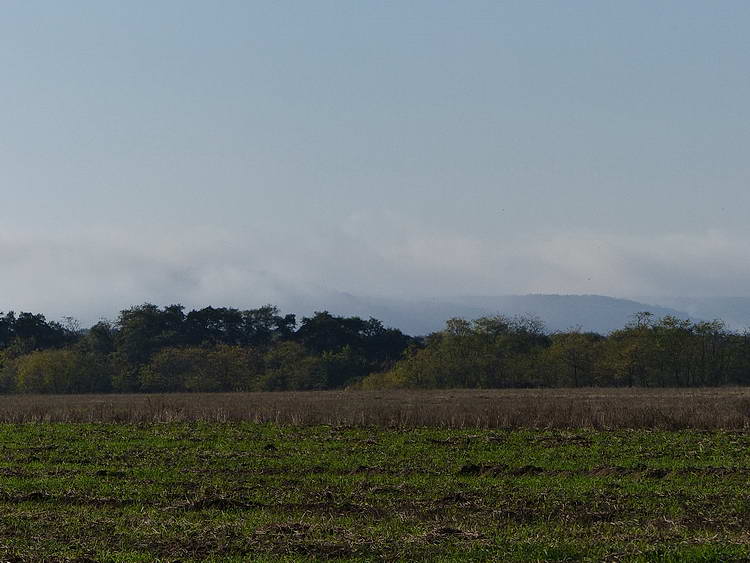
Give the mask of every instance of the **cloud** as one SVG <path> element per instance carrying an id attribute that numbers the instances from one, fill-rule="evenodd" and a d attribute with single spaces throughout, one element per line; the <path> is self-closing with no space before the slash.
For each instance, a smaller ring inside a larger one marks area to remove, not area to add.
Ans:
<path id="1" fill-rule="evenodd" d="M 27 310 L 45 312 L 51 319 L 72 314 L 87 324 L 102 316 L 112 317 L 122 308 L 147 301 L 163 304 L 180 302 L 189 307 L 212 304 L 252 307 L 271 302 L 287 310 L 317 300 L 324 308 L 326 295 L 335 290 L 356 294 L 420 298 L 451 295 L 533 293 L 597 293 L 616 296 L 659 295 L 743 295 L 750 279 L 749 241 L 722 231 L 686 234 L 667 234 L 655 237 L 569 233 L 490 240 L 467 234 L 433 230 L 392 217 L 363 217 L 325 229 L 300 234 L 251 230 L 231 231 L 208 227 L 158 232 L 111 230 L 53 238 L 29 233 L 4 233 L 0 238 L 0 262 L 4 265 L 0 283 L 0 310 Z"/>
<path id="2" fill-rule="evenodd" d="M 554 288 L 573 293 L 592 292 L 623 296 L 651 295 L 686 296 L 704 295 L 709 296 L 744 295 L 750 278 L 750 247 L 747 238 L 716 230 L 706 232 L 667 234 L 652 236 L 630 235 L 577 235 L 565 234 L 539 241 L 529 249 L 528 254 L 539 257 L 546 266 L 539 281 L 540 291 L 549 292 Z"/>

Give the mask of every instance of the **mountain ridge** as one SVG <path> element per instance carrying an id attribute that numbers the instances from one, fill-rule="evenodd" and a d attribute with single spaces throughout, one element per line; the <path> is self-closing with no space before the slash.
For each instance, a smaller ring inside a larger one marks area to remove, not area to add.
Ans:
<path id="1" fill-rule="evenodd" d="M 484 296 L 454 296 L 417 299 L 405 299 L 359 296 L 343 292 L 332 292 L 323 299 L 297 303 L 293 308 L 296 313 L 309 317 L 314 311 L 327 310 L 334 314 L 377 318 L 385 324 L 414 335 L 423 335 L 442 329 L 447 319 L 457 317 L 471 319 L 494 314 L 517 315 L 532 315 L 540 318 L 549 332 L 577 329 L 605 334 L 623 327 L 638 312 L 648 311 L 659 317 L 670 315 L 687 319 L 694 316 L 676 308 L 628 299 L 594 294 L 539 294 Z"/>

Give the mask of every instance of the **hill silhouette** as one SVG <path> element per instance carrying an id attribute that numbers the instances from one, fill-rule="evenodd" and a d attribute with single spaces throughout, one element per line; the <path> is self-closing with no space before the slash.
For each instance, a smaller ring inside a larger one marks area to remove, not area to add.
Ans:
<path id="1" fill-rule="evenodd" d="M 332 292 L 319 300 L 307 300 L 296 303 L 293 309 L 297 313 L 308 315 L 317 310 L 328 310 L 336 314 L 378 318 L 386 324 L 413 335 L 423 335 L 442 329 L 447 319 L 457 317 L 471 319 L 494 314 L 519 315 L 531 315 L 539 317 L 549 331 L 562 331 L 574 328 L 606 334 L 625 325 L 638 312 L 649 311 L 659 318 L 668 315 L 691 319 L 689 314 L 679 309 L 632 300 L 596 295 L 566 295 L 542 294 L 491 296 L 465 296 L 437 297 L 414 300 L 368 297 Z"/>

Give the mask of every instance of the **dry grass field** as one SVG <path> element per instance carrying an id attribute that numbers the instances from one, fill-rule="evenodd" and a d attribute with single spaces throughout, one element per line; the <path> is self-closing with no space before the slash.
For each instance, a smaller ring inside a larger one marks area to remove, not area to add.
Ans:
<path id="1" fill-rule="evenodd" d="M 609 388 L 514 390 L 366 391 L 331 391 L 309 392 L 123 395 L 13 395 L 0 397 L 0 422 L 102 422 L 125 423 L 202 421 L 207 422 L 267 422 L 290 425 L 376 426 L 386 428 L 435 427 L 450 428 L 518 428 L 667 429 L 715 429 L 742 430 L 750 428 L 750 388 L 675 389 Z"/>

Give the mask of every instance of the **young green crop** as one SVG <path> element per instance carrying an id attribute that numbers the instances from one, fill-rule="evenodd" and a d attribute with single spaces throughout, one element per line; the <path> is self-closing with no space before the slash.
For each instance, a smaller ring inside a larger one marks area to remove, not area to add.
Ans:
<path id="1" fill-rule="evenodd" d="M 745 488 L 750 471 L 750 434 L 725 432 L 468 430 L 298 427 L 248 423 L 217 424 L 181 423 L 136 425 L 78 424 L 0 425 L 0 555 L 7 560 L 185 561 L 414 560 L 608 560 L 721 561 L 750 558 L 750 495 Z"/>

